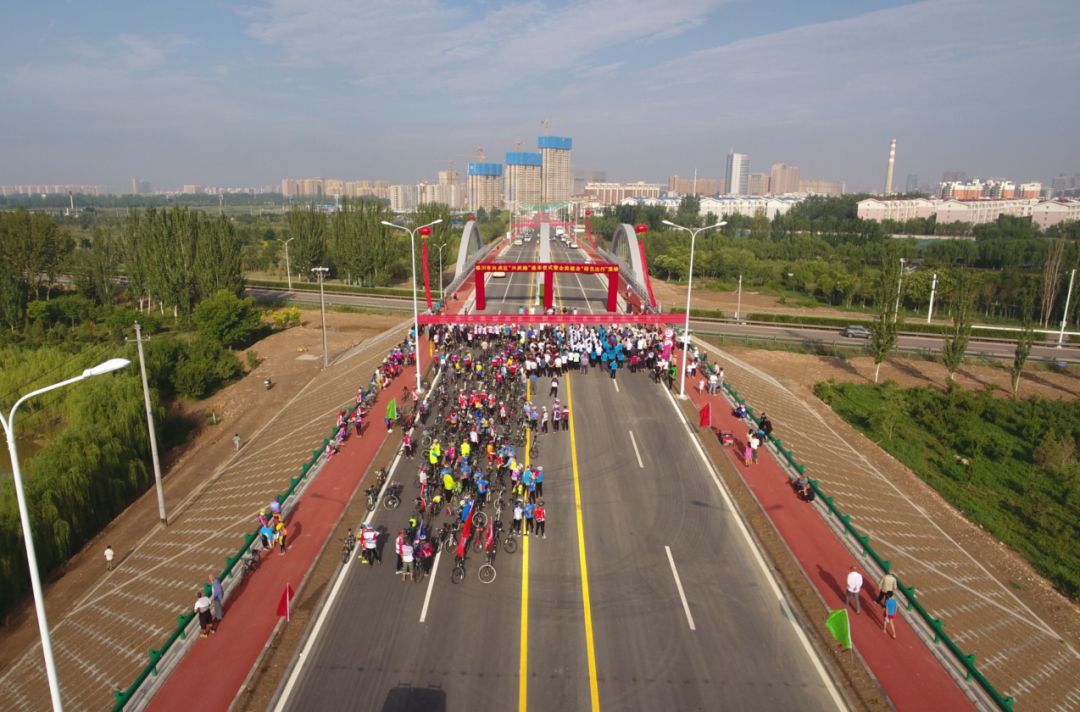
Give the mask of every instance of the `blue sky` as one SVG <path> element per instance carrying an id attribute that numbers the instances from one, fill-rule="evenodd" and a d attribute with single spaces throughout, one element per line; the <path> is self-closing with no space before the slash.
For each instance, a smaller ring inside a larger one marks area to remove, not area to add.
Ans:
<path id="1" fill-rule="evenodd" d="M 804 177 L 845 179 L 851 189 L 880 189 L 889 138 L 898 139 L 897 182 L 916 172 L 922 182 L 936 181 L 945 169 L 1024 180 L 1080 171 L 1080 95 L 1075 69 L 1080 53 L 1077 0 L 927 0 L 774 0 L 253 0 L 237 3 L 191 0 L 182 3 L 42 1 L 5 6 L 0 36 L 0 184 L 39 182 L 101 183 L 120 190 L 136 176 L 164 189 L 186 183 L 222 185 L 273 185 L 283 177 L 381 178 L 403 182 L 433 176 L 452 158 L 462 167 L 480 146 L 496 161 L 520 139 L 531 149 L 547 116 L 552 133 L 574 137 L 574 166 L 605 171 L 611 180 L 664 180 L 669 174 L 721 176 L 728 149 L 749 153 L 756 173 L 779 161 L 800 166 Z"/>

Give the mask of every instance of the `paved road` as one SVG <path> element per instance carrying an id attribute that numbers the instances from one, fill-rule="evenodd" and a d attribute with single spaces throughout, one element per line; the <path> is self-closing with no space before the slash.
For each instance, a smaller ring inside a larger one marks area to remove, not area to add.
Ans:
<path id="1" fill-rule="evenodd" d="M 462 585 L 449 581 L 449 559 L 440 558 L 434 577 L 418 585 L 397 580 L 393 572 L 392 546 L 387 545 L 385 565 L 371 569 L 350 563 L 282 709 L 465 710 L 535 710 L 634 709 L 716 710 L 732 706 L 756 709 L 835 709 L 836 701 L 740 532 L 735 519 L 663 391 L 644 376 L 621 373 L 617 381 L 597 372 L 565 378 L 560 394 L 573 410 L 572 431 L 543 435 L 536 462 L 544 466 L 549 530 L 546 540 L 528 539 L 514 556 L 499 552 L 497 581 L 486 587 L 477 580 L 475 555 Z M 597 280 L 565 274 L 556 276 L 559 303 L 600 312 L 607 289 Z M 527 301 L 536 282 L 521 274 L 506 276 L 503 288 L 489 284 L 489 312 L 512 312 Z M 374 522 L 393 536 L 404 522 L 405 513 L 379 511 Z M 537 249 L 535 243 L 509 249 L 503 260 L 530 259 Z M 584 259 L 555 245 L 552 260 Z M 410 480 L 416 465 L 406 461 L 394 476 Z M 546 381 L 534 402 L 550 404 Z M 677 571 L 686 599 L 685 609 L 673 571 Z"/>
<path id="2" fill-rule="evenodd" d="M 742 324 L 692 318 L 690 324 L 692 333 L 793 341 L 858 348 L 867 344 L 865 340 L 843 337 L 836 328 L 756 324 Z M 593 275 L 568 275 L 561 276 L 563 303 L 569 307 L 577 307 L 581 313 L 603 313 L 606 291 L 606 278 Z M 504 278 L 488 277 L 489 307 L 484 313 L 495 313 L 503 308 L 503 302 L 513 303 L 514 308 L 527 302 L 528 293 L 521 292 L 536 275 L 510 274 Z M 401 298 L 345 294 L 329 294 L 326 303 L 362 306 L 392 311 L 411 312 L 411 301 Z M 1059 349 L 1051 342 L 1057 342 L 1055 336 L 1045 345 L 1034 345 L 1031 358 L 1052 361 L 1080 362 L 1080 347 L 1066 345 Z M 945 339 L 940 336 L 901 335 L 898 339 L 898 349 L 940 353 Z M 1010 342 L 980 340 L 976 338 L 969 343 L 968 354 L 1011 358 L 1016 346 Z M 260 298 L 285 299 L 305 304 L 318 303 L 318 294 L 311 292 L 287 292 L 283 290 L 255 287 L 246 289 L 247 294 Z M 553 246 L 553 260 L 585 259 L 581 250 L 568 250 L 556 242 Z M 526 258 L 536 251 L 537 240 L 528 245 L 510 248 L 503 260 L 512 261 L 511 256 Z"/>

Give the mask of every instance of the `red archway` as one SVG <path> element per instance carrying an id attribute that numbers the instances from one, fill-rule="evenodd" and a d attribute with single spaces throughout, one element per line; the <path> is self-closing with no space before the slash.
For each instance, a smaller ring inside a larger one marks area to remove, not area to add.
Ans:
<path id="1" fill-rule="evenodd" d="M 516 262 L 512 263 L 480 262 L 474 267 L 475 279 L 475 302 L 477 310 L 484 310 L 486 306 L 485 275 L 489 272 L 505 272 L 509 273 L 522 272 L 529 273 L 544 272 L 544 311 L 553 307 L 554 273 L 607 274 L 608 280 L 607 311 L 612 312 L 617 311 L 619 272 L 619 265 L 608 263 L 568 263 L 562 262 L 540 263 L 528 263 Z"/>

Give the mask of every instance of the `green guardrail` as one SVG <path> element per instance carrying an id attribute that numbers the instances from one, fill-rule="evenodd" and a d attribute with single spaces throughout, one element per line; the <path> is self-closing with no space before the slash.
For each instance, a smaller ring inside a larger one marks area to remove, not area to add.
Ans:
<path id="1" fill-rule="evenodd" d="M 906 585 L 897 577 L 898 586 L 907 601 L 906 609 L 915 611 L 934 633 L 934 644 L 943 643 L 965 670 L 965 679 L 969 681 L 973 678 L 999 708 L 1008 712 L 1013 712 L 1014 699 L 999 692 L 977 667 L 975 654 L 965 653 L 945 631 L 942 619 L 933 617 L 917 598 L 916 587 Z M 810 479 L 809 484 L 816 494 L 825 504 L 828 511 L 840 521 L 845 531 L 858 541 L 864 556 L 869 556 L 885 573 L 891 570 L 891 561 L 882 558 L 871 545 L 871 537 L 861 532 L 852 524 L 851 515 L 843 513 L 835 503 L 834 499 L 823 490 L 816 479 Z M 780 437 L 770 436 L 770 440 L 787 464 L 801 475 L 805 473 L 805 465 L 798 462 L 791 450 L 784 450 Z M 731 383 L 725 382 L 722 387 L 738 403 L 745 403 Z M 760 426 L 762 418 L 751 416 L 754 422 Z"/>
<path id="2" fill-rule="evenodd" d="M 149 650 L 149 661 L 128 688 L 114 691 L 114 701 L 113 712 L 120 712 L 147 680 L 158 674 L 158 667 L 164 657 L 178 640 L 186 639 L 187 629 L 196 617 L 192 610 L 177 616 L 178 624 L 165 640 L 161 647 Z M 284 503 L 307 478 L 309 473 L 323 452 L 330 439 L 336 436 L 336 426 L 331 432 L 330 438 L 324 438 L 322 448 L 313 450 L 311 459 L 301 466 L 299 475 L 291 478 L 289 486 L 274 498 L 279 503 Z M 218 576 L 223 582 L 235 574 L 237 565 L 249 551 L 258 537 L 258 529 L 244 534 L 244 542 L 234 555 L 227 557 L 225 566 Z M 375 390 L 373 385 L 362 391 L 361 400 L 365 400 Z M 347 414 L 351 417 L 359 406 L 359 403 L 348 408 Z M 209 593 L 210 585 L 204 584 L 204 589 Z"/>
<path id="3" fill-rule="evenodd" d="M 326 282 L 323 289 L 328 293 L 345 293 L 361 295 L 412 298 L 413 294 L 409 289 L 386 287 L 359 287 L 350 285 Z M 295 282 L 290 288 L 286 282 L 273 280 L 247 279 L 243 282 L 245 287 L 265 287 L 277 289 L 292 289 L 290 291 L 319 292 L 319 283 Z"/>

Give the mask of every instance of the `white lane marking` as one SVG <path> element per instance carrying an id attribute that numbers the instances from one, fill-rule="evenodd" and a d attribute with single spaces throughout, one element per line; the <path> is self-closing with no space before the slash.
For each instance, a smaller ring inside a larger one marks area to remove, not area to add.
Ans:
<path id="1" fill-rule="evenodd" d="M 708 458 L 696 434 L 691 428 L 668 388 L 662 388 L 676 413 L 677 419 L 682 423 L 698 454 L 705 466 L 725 503 L 734 516 L 734 520 L 756 562 L 764 575 L 803 647 L 826 687 L 837 708 L 841 710 L 848 709 L 830 677 L 812 647 L 805 633 L 791 612 L 791 608 L 784 599 L 782 591 L 751 536 L 747 527 L 726 488 L 721 481 L 712 462 Z"/>
<path id="2" fill-rule="evenodd" d="M 618 383 L 617 379 L 612 379 L 615 389 L 617 392 L 621 392 Z"/>
<path id="3" fill-rule="evenodd" d="M 274 706 L 274 712 L 283 712 L 303 669 L 305 663 L 327 620 L 347 574 L 356 557 L 350 556 L 349 560 L 342 568 L 335 583 L 320 612 L 313 627 L 296 659 L 294 666 Z M 379 502 L 383 500 L 386 488 L 393 482 L 393 476 L 403 456 L 403 448 L 399 447 L 398 451 L 390 466 L 386 480 L 379 494 Z M 442 374 L 439 370 L 423 399 L 426 403 L 442 375 Z M 378 506 L 363 519 L 363 524 L 369 524 L 378 510 Z"/>
<path id="4" fill-rule="evenodd" d="M 665 548 L 675 582 L 684 610 L 689 625 L 690 631 L 696 631 L 695 625 L 681 581 L 669 546 L 665 545 Z"/>
<path id="5" fill-rule="evenodd" d="M 629 434 L 638 463 L 640 468 L 644 469 L 644 466 L 634 434 L 632 430 L 628 430 Z"/>
<path id="6" fill-rule="evenodd" d="M 586 302 L 586 306 L 590 314 L 595 313 L 589 300 L 587 292 L 581 281 L 579 274 L 574 274 L 575 278 L 582 293 L 584 297 Z"/>
<path id="7" fill-rule="evenodd" d="M 419 621 L 421 623 L 425 622 L 434 583 L 441 555 L 441 551 L 436 553 L 436 554 L 432 569 L 429 575 L 429 581 Z"/>

